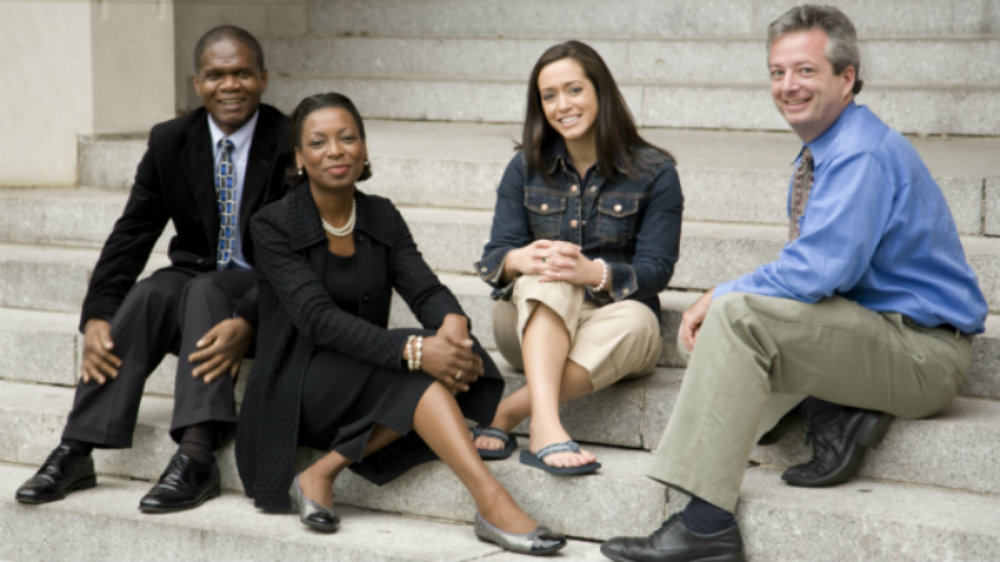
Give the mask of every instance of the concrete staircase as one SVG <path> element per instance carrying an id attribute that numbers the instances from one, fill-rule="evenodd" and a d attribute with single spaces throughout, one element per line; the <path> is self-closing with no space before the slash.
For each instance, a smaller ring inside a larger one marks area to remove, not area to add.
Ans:
<path id="1" fill-rule="evenodd" d="M 390 197 L 401 207 L 424 255 L 461 300 L 484 344 L 491 348 L 489 290 L 471 271 L 488 236 L 494 190 L 520 130 L 526 75 L 540 52 L 555 41 L 576 36 L 594 44 L 610 64 L 648 138 L 677 155 L 686 202 L 682 256 L 669 290 L 662 294 L 665 352 L 656 375 L 612 387 L 563 408 L 570 433 L 596 450 L 605 467 L 596 475 L 563 480 L 520 465 L 514 458 L 488 466 L 535 517 L 575 538 L 562 559 L 603 560 L 594 542 L 615 534 L 646 534 L 685 500 L 643 475 L 668 417 L 683 373 L 672 344 L 680 314 L 701 291 L 775 257 L 785 238 L 784 197 L 798 141 L 784 126 L 768 98 L 761 36 L 767 22 L 787 7 L 778 2 L 628 0 L 613 7 L 591 0 L 537 2 L 356 0 L 314 2 L 307 36 L 265 42 L 272 82 L 267 99 L 288 112 L 306 94 L 336 89 L 353 97 L 365 116 L 374 175 L 361 189 Z M 80 139 L 79 188 L 0 190 L 0 491 L 0 560 L 222 559 L 425 560 L 514 560 L 515 556 L 475 540 L 469 526 L 474 509 L 464 489 L 441 462 L 429 463 L 380 488 L 345 473 L 335 490 L 344 520 L 342 531 L 329 537 L 308 533 L 293 516 L 260 514 L 243 495 L 230 446 L 221 452 L 224 496 L 188 513 L 142 516 L 135 507 L 175 449 L 168 436 L 174 360 L 166 360 L 148 382 L 133 450 L 95 452 L 101 486 L 46 506 L 21 506 L 12 495 L 58 440 L 79 371 L 77 314 L 96 255 L 124 202 L 146 139 L 141 135 Z M 985 334 L 974 341 L 974 363 L 963 395 L 937 419 L 898 422 L 853 483 L 829 490 L 799 490 L 780 483 L 779 471 L 809 455 L 797 431 L 773 447 L 758 447 L 747 473 L 739 515 L 751 560 L 1000 560 L 1000 317 L 990 316 Z M 944 190 L 993 313 L 1000 309 L 1000 164 L 1000 70 L 988 62 L 1000 58 L 1000 1 L 944 3 L 890 0 L 871 6 L 839 1 L 860 27 L 867 84 L 860 99 L 898 129 L 935 135 L 911 139 Z M 398 302 L 390 321 L 395 325 L 413 324 L 409 312 Z M 511 391 L 524 383 L 498 356 Z M 166 262 L 162 240 L 149 270 Z M 303 465 L 315 453 L 301 450 Z"/>

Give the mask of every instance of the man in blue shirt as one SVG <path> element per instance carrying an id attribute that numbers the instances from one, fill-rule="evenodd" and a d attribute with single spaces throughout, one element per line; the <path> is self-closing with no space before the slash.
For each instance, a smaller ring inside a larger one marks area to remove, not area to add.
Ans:
<path id="1" fill-rule="evenodd" d="M 687 371 L 673 411 L 654 458 L 650 476 L 693 495 L 690 504 L 648 537 L 615 538 L 602 545 L 602 553 L 617 561 L 744 560 L 741 536 L 734 515 L 743 475 L 752 447 L 786 413 L 801 402 L 813 437 L 814 457 L 809 463 L 790 468 L 781 477 L 791 485 L 826 486 L 845 482 L 858 470 L 866 448 L 878 445 L 893 416 L 916 418 L 940 413 L 959 391 L 971 361 L 970 335 L 983 332 L 988 307 L 965 258 L 954 222 L 940 190 L 910 143 L 852 98 L 861 90 L 860 64 L 854 27 L 837 8 L 804 6 L 794 8 L 770 24 L 768 40 L 772 99 L 803 143 L 789 193 L 790 240 L 776 260 L 707 292 L 684 313 L 678 337 L 682 352 L 690 352 Z"/>

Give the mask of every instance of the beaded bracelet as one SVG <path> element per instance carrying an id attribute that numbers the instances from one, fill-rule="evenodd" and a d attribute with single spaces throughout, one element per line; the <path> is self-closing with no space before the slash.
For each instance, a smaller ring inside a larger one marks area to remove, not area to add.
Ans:
<path id="1" fill-rule="evenodd" d="M 597 285 L 589 287 L 594 293 L 601 291 L 607 281 L 608 275 L 608 266 L 606 262 L 601 258 L 594 259 L 595 263 L 600 263 L 602 267 L 602 276 L 600 281 Z"/>

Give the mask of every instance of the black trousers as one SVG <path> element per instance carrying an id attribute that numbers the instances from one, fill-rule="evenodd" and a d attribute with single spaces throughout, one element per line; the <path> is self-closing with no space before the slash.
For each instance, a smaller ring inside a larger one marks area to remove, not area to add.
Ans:
<path id="1" fill-rule="evenodd" d="M 173 414 L 170 431 L 173 441 L 180 441 L 185 427 L 205 422 L 214 422 L 213 447 L 218 448 L 233 436 L 237 417 L 233 392 L 235 380 L 227 375 L 218 377 L 209 384 L 191 374 L 194 367 L 186 358 L 196 349 L 196 342 L 218 322 L 231 317 L 239 300 L 253 285 L 256 275 L 250 270 L 200 272 L 182 268 L 168 267 L 135 284 L 111 321 L 112 350 L 122 361 L 118 376 L 102 385 L 94 381 L 78 384 L 72 409 L 69 414 L 62 438 L 86 442 L 101 448 L 123 448 L 131 446 L 139 405 L 146 379 L 168 352 L 178 354 Z"/>

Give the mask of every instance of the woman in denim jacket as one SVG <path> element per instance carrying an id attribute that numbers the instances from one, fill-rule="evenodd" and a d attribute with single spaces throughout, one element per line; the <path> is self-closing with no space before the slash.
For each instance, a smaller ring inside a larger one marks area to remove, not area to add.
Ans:
<path id="1" fill-rule="evenodd" d="M 604 61 L 592 48 L 575 40 L 548 48 L 535 65 L 529 82 L 527 110 L 520 150 L 508 165 L 499 185 L 490 239 L 476 270 L 495 289 L 494 330 L 497 346 L 510 365 L 524 369 L 527 385 L 502 400 L 490 426 L 475 428 L 476 445 L 484 459 L 507 458 L 517 445 L 508 432 L 530 414 L 530 450 L 521 452 L 521 462 L 555 474 L 586 474 L 601 467 L 594 455 L 573 441 L 559 418 L 558 405 L 605 387 L 621 379 L 651 374 L 659 358 L 661 347 L 658 293 L 666 288 L 678 256 L 683 198 L 672 156 L 641 138 L 619 90 Z"/>

